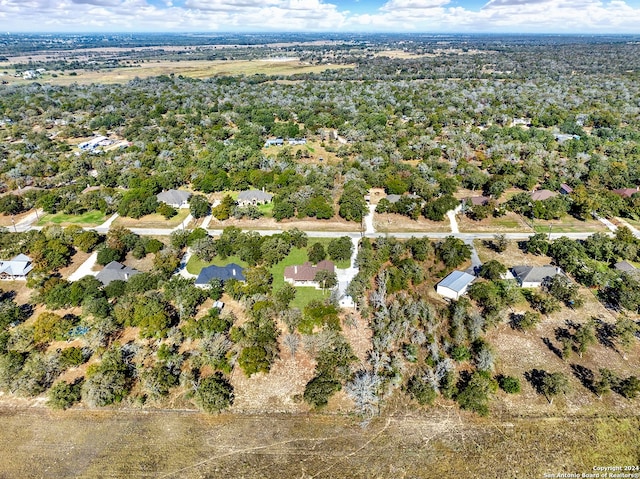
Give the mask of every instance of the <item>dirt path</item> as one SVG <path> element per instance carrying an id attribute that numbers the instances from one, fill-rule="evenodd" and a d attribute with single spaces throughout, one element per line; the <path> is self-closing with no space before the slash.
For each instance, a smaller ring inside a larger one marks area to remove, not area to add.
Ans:
<path id="1" fill-rule="evenodd" d="M 1 477 L 158 478 L 353 478 L 439 478 L 445 477 L 482 478 L 539 478 L 546 474 L 578 474 L 591 472 L 594 466 L 635 465 L 640 451 L 640 440 L 637 435 L 639 418 L 543 418 L 479 419 L 443 406 L 433 410 L 378 418 L 362 429 L 357 418 L 335 415 L 306 414 L 240 415 L 225 414 L 214 416 L 185 411 L 106 410 L 53 412 L 42 408 L 17 407 L 0 409 L 2 452 L 0 460 Z"/>

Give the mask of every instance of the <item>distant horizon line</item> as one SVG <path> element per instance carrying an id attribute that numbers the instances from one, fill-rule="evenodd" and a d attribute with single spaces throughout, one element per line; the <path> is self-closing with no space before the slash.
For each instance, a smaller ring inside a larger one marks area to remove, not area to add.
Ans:
<path id="1" fill-rule="evenodd" d="M 626 37 L 633 36 L 640 36 L 640 32 L 630 33 L 608 32 L 515 32 L 506 31 L 502 32 L 497 31 L 487 32 L 480 31 L 466 32 L 462 31 L 438 32 L 422 31 L 406 32 L 381 30 L 377 31 L 317 31 L 313 32 L 305 31 L 240 31 L 236 30 L 214 31 L 198 31 L 194 30 L 176 31 L 78 31 L 6 31 L 2 33 L 4 29 L 0 28 L 0 36 L 17 35 L 98 35 L 208 35 L 212 36 L 219 35 L 299 35 L 303 36 L 324 35 L 385 35 L 408 36 L 417 35 L 440 36 L 547 36 L 589 36 L 593 37 L 600 36 Z"/>

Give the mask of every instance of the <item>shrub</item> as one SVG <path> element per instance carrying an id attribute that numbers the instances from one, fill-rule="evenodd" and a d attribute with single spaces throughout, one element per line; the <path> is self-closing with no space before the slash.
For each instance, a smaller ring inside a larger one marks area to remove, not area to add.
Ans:
<path id="1" fill-rule="evenodd" d="M 498 383 L 500 388 L 507 393 L 512 394 L 519 393 L 521 389 L 520 382 L 518 378 L 510 376 L 503 376 L 501 375 L 498 379 Z"/>

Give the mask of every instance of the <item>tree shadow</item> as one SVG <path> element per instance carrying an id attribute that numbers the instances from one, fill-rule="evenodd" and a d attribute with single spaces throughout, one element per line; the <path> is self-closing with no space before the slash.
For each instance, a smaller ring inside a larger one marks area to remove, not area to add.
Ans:
<path id="1" fill-rule="evenodd" d="M 524 374 L 524 378 L 528 381 L 538 394 L 544 395 L 544 381 L 548 374 L 546 371 L 538 369 L 533 369 L 530 371 L 526 371 Z"/>
<path id="2" fill-rule="evenodd" d="M 514 330 L 522 331 L 523 329 L 521 324 L 524 318 L 524 314 L 516 313 L 511 313 L 509 316 L 509 326 Z"/>
<path id="3" fill-rule="evenodd" d="M 614 341 L 616 335 L 615 330 L 615 325 L 604 322 L 601 318 L 593 318 L 595 319 L 596 327 L 595 326 L 596 337 L 600 344 L 604 346 L 617 351 Z"/>
<path id="4" fill-rule="evenodd" d="M 16 295 L 17 297 L 17 292 L 12 290 L 8 291 L 0 291 L 0 301 L 11 300 L 15 299 Z"/>
<path id="5" fill-rule="evenodd" d="M 583 386 L 595 394 L 594 381 L 595 383 L 595 376 L 592 370 L 584 366 L 577 364 L 571 364 L 571 369 L 575 377 L 580 381 Z"/>
<path id="6" fill-rule="evenodd" d="M 541 338 L 543 342 L 549 349 L 552 352 L 556 355 L 561 359 L 564 359 L 563 355 L 561 350 L 554 345 L 549 338 L 545 337 L 544 337 L 542 338 Z"/>

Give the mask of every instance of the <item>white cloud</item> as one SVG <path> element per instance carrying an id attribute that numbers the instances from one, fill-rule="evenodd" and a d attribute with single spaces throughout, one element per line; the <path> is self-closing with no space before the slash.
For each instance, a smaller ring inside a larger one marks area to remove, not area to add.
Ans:
<path id="1" fill-rule="evenodd" d="M 161 6 L 150 5 L 147 0 L 0 0 L 0 31 L 92 31 L 242 31 L 417 31 L 436 32 L 440 31 L 549 32 L 640 32 L 640 9 L 632 7 L 623 0 L 490 0 L 478 12 L 454 5 L 452 0 L 389 0 L 378 9 L 362 14 L 354 14 L 340 8 L 329 0 L 185 0 L 184 5 L 174 0 L 163 0 Z"/>

